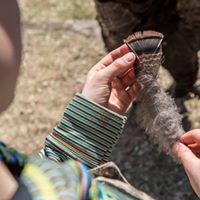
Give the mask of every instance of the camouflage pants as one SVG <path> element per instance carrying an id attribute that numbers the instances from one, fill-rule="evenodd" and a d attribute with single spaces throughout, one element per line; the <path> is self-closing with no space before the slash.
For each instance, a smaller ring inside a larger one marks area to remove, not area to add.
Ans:
<path id="1" fill-rule="evenodd" d="M 165 36 L 165 40 L 163 45 L 164 49 L 165 57 L 164 67 L 170 72 L 176 82 L 176 92 L 180 94 L 184 94 L 189 91 L 192 86 L 196 82 L 198 69 L 198 61 L 197 52 L 200 48 L 200 0 L 133 0 L 119 0 L 101 1 L 95 0 L 97 12 L 97 18 L 102 30 L 102 34 L 106 48 L 109 51 L 117 47 L 123 43 L 123 39 L 135 31 L 144 30 L 154 30 L 162 32 Z"/>

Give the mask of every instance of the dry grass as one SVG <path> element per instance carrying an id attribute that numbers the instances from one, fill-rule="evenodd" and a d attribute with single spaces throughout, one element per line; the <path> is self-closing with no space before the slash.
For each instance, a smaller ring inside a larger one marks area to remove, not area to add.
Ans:
<path id="1" fill-rule="evenodd" d="M 36 1 L 24 0 L 20 0 L 20 4 L 24 23 L 24 53 L 20 76 L 17 88 L 15 100 L 8 110 L 1 116 L 0 121 L 1 125 L 0 130 L 0 135 L 1 139 L 30 154 L 38 150 L 42 145 L 45 137 L 63 114 L 63 110 L 76 91 L 80 91 L 82 87 L 86 74 L 89 68 L 100 59 L 105 52 L 103 48 L 103 44 L 99 36 L 98 26 L 94 24 L 93 29 L 88 29 L 86 34 L 79 26 L 84 26 L 91 22 L 86 19 L 94 19 L 95 11 L 92 0 L 84 0 L 84 2 L 79 0 L 66 0 L 58 1 L 54 0 L 44 1 L 34 0 Z M 199 118 L 200 120 L 200 105 L 199 100 L 196 99 L 186 102 L 191 112 L 190 117 L 192 119 L 194 127 L 200 127 Z M 164 70 L 161 74 L 163 86 L 169 84 L 169 77 Z M 77 26 L 74 30 L 65 24 L 70 20 L 81 20 L 77 22 Z"/>
<path id="2" fill-rule="evenodd" d="M 85 1 L 77 0 L 65 0 L 61 1 L 51 0 L 46 1 L 34 0 L 35 1 L 24 0 L 20 1 L 20 2 L 22 9 L 23 14 L 25 19 L 27 20 L 38 21 L 61 21 L 69 19 L 90 19 L 95 17 L 95 13 L 93 1 L 91 0 L 83 0 Z"/>
<path id="3" fill-rule="evenodd" d="M 66 20 L 82 17 L 84 18 L 93 17 L 94 13 L 94 9 L 91 5 L 91 1 L 85 0 L 81 9 L 81 1 L 76 0 L 65 0 L 60 3 L 54 0 L 48 1 L 36 1 L 32 2 L 28 0 L 21 0 L 21 10 L 23 14 L 23 21 L 34 23 L 32 27 L 24 25 L 24 53 L 20 76 L 16 92 L 16 98 L 10 107 L 1 117 L 0 121 L 1 125 L 0 132 L 1 139 L 23 151 L 30 153 L 37 151 L 42 145 L 45 137 L 51 130 L 63 113 L 65 107 L 76 91 L 80 91 L 82 87 L 88 69 L 91 68 L 104 53 L 101 40 L 96 38 L 88 38 L 88 36 L 81 33 L 66 29 L 62 27 Z M 47 27 L 33 26 L 36 22 L 40 24 L 43 20 L 49 23 Z M 51 23 L 57 21 L 61 29 L 51 28 Z M 75 9 L 78 4 L 79 14 L 76 16 Z M 67 14 L 65 19 L 64 10 Z"/>

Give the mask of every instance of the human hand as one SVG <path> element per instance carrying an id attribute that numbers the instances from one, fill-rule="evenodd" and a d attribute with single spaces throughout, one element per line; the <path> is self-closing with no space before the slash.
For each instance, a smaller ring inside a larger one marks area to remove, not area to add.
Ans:
<path id="1" fill-rule="evenodd" d="M 113 111 L 123 115 L 126 111 L 129 105 L 133 100 L 136 96 L 137 92 L 139 88 L 137 84 L 135 84 L 135 78 L 134 74 L 133 65 L 135 61 L 135 54 L 131 53 L 127 45 L 122 45 L 122 46 L 111 52 L 106 56 L 99 62 L 89 71 L 85 85 L 83 89 L 82 94 L 87 97 L 91 100 Z"/>
<path id="2" fill-rule="evenodd" d="M 173 151 L 177 157 L 182 163 L 185 169 L 187 175 L 194 190 L 200 199 L 200 129 L 196 129 L 191 131 L 190 131 L 185 134 L 181 137 L 180 142 L 174 145 L 173 147 Z"/>

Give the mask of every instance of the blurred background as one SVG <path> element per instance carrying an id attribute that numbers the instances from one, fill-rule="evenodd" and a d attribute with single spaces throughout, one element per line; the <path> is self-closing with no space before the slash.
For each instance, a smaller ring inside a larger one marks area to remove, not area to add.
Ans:
<path id="1" fill-rule="evenodd" d="M 6 112 L 0 116 L 0 134 L 1 140 L 31 155 L 37 153 L 39 149 L 43 146 L 44 139 L 58 121 L 62 117 L 64 109 L 75 93 L 80 91 L 84 83 L 88 70 L 105 55 L 104 45 L 101 38 L 100 29 L 95 19 L 95 8 L 92 0 L 66 0 L 58 1 L 54 0 L 42 1 L 36 0 L 32 1 L 28 0 L 19 0 L 21 10 L 23 37 L 23 58 L 20 76 L 18 82 L 15 100 Z M 170 158 L 163 157 L 159 157 L 156 149 L 153 145 L 149 148 L 149 143 L 140 143 L 142 139 L 134 139 L 135 143 L 131 142 L 127 137 L 123 137 L 120 147 L 116 148 L 113 158 L 120 166 L 125 174 L 131 182 L 141 189 L 143 189 L 159 199 L 195 199 L 183 171 L 179 168 L 175 169 L 176 166 Z M 189 119 L 191 120 L 193 128 L 200 128 L 200 103 L 198 98 L 187 100 L 186 105 L 189 111 Z M 172 81 L 167 71 L 161 68 L 159 80 L 163 87 L 168 88 Z M 149 155 L 149 151 L 155 151 L 157 162 L 162 164 L 161 168 L 150 157 L 136 161 L 140 156 Z M 147 167 L 135 163 L 148 162 L 148 158 L 152 162 Z M 132 126 L 125 129 L 125 134 L 132 133 L 134 129 Z M 183 181 L 176 187 L 169 189 L 172 183 L 177 183 L 178 180 Z M 136 168 L 144 169 L 149 176 L 145 177 L 143 171 L 138 172 Z M 133 157 L 132 164 L 126 162 L 131 156 Z M 139 179 L 145 182 L 138 182 L 136 174 L 140 175 Z M 143 148 L 142 152 L 137 151 L 139 147 Z M 170 180 L 162 181 L 169 176 Z M 121 149 L 126 149 L 122 154 Z M 135 177 L 136 182 L 132 181 Z M 168 188 L 167 192 L 163 191 Z M 134 138 L 134 134 L 130 137 Z M 166 171 L 162 170 L 166 167 Z M 167 168 L 168 164 L 171 167 Z M 132 174 L 127 171 L 130 170 Z"/>
<path id="2" fill-rule="evenodd" d="M 33 1 L 25 0 L 20 0 L 19 3 L 21 10 L 23 38 L 23 56 L 21 70 L 21 74 L 18 81 L 15 100 L 7 111 L 0 117 L 0 135 L 3 140 L 23 151 L 32 154 L 36 152 L 42 147 L 45 136 L 50 132 L 52 128 L 61 117 L 66 106 L 75 93 L 81 90 L 83 84 L 88 70 L 105 54 L 97 23 L 95 20 L 95 9 L 92 0 L 68 0 L 58 1 L 54 0 L 42 1 L 37 0 Z"/>

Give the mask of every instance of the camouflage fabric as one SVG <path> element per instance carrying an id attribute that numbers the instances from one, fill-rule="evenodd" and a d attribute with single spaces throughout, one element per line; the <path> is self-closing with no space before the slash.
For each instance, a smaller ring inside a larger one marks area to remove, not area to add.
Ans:
<path id="1" fill-rule="evenodd" d="M 98 13 L 97 18 L 102 30 L 102 34 L 106 48 L 109 51 L 117 47 L 123 43 L 123 39 L 132 33 L 141 30 L 155 30 L 161 32 L 165 35 L 164 49 L 165 57 L 164 67 L 166 67 L 176 81 L 176 92 L 181 96 L 188 92 L 196 81 L 197 78 L 198 64 L 197 52 L 200 46 L 200 41 L 199 37 L 200 33 L 200 0 L 192 0 L 188 1 L 184 0 L 128 0 L 113 0 L 107 1 L 99 0 L 95 0 L 97 12 Z"/>

